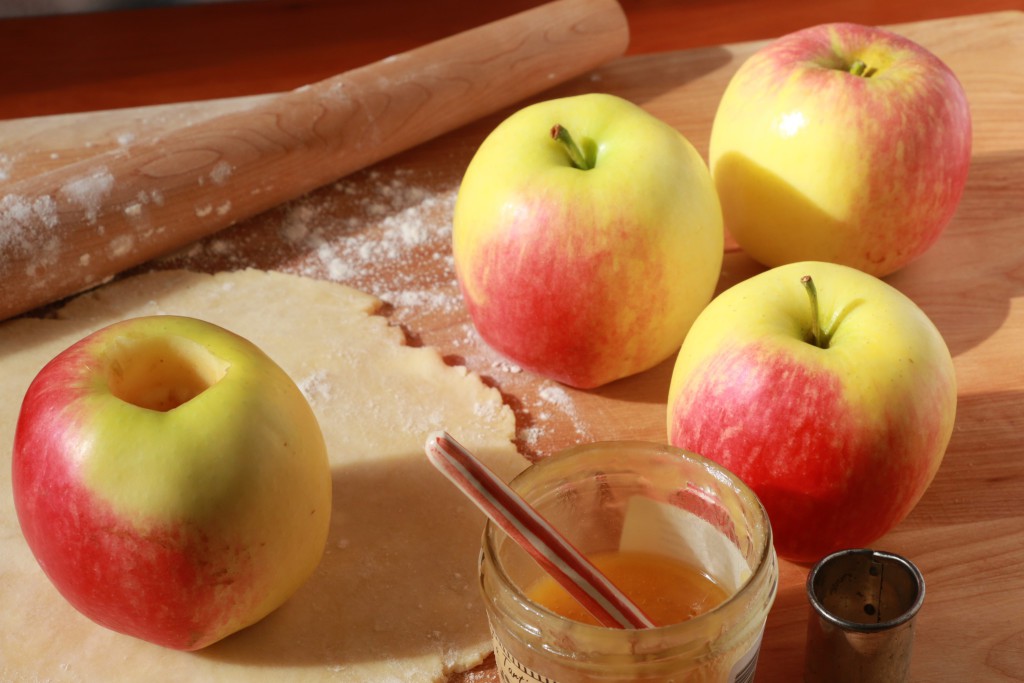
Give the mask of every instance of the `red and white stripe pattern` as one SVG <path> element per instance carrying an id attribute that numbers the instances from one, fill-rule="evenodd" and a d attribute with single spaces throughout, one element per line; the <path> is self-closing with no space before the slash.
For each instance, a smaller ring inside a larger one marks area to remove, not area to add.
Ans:
<path id="1" fill-rule="evenodd" d="M 454 483 L 496 524 L 525 550 L 548 573 L 603 625 L 618 628 L 649 628 L 655 626 L 646 615 L 519 495 L 447 433 L 439 432 L 429 436 L 425 448 L 429 461 Z"/>

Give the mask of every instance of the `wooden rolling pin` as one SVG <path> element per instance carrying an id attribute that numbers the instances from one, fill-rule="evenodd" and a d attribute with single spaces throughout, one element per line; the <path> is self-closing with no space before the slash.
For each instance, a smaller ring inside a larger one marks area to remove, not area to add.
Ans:
<path id="1" fill-rule="evenodd" d="M 120 272 L 325 185 L 341 177 L 552 87 L 623 54 L 629 41 L 626 19 L 616 0 L 559 0 L 290 92 L 259 100 L 250 107 L 176 129 L 150 140 L 142 140 L 0 188 L 0 320 L 98 285 Z"/>

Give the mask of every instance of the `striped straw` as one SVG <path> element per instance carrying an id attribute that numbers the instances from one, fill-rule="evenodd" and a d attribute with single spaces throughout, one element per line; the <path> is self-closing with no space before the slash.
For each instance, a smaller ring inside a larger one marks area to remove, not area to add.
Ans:
<path id="1" fill-rule="evenodd" d="M 620 628 L 649 628 L 655 626 L 648 617 L 536 511 L 506 484 L 446 432 L 437 432 L 428 438 L 425 448 L 428 459 L 464 493 L 496 524 L 525 550 L 549 574 L 604 626 Z"/>

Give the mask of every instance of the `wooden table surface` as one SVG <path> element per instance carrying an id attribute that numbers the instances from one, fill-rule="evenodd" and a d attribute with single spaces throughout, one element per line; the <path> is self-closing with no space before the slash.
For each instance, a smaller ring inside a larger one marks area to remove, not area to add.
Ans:
<path id="1" fill-rule="evenodd" d="M 1024 681 L 1024 270 L 1024 124 L 1024 14 L 980 14 L 1022 8 L 1020 0 L 869 2 L 622 0 L 633 31 L 628 56 L 551 92 L 564 95 L 594 88 L 626 93 L 683 131 L 705 156 L 714 103 L 732 73 L 761 40 L 829 19 L 891 25 L 933 49 L 957 71 L 967 90 L 975 120 L 974 160 L 965 196 L 952 225 L 929 254 L 887 280 L 919 303 L 942 331 L 954 355 L 960 387 L 956 428 L 943 465 L 933 485 L 909 518 L 875 546 L 908 556 L 923 570 L 929 590 L 919 621 L 912 671 L 914 681 Z M 302 85 L 540 3 L 527 0 L 506 0 L 465 6 L 453 0 L 425 3 L 391 0 L 351 3 L 279 0 L 0 21 L 0 120 L 275 92 Z M 419 147 L 292 204 L 254 218 L 145 268 L 186 266 L 206 270 L 255 266 L 340 280 L 391 300 L 393 321 L 406 329 L 411 342 L 435 345 L 453 363 L 464 364 L 501 389 L 518 417 L 523 452 L 536 458 L 579 441 L 618 438 L 664 441 L 664 402 L 672 363 L 594 391 L 551 393 L 549 384 L 514 370 L 472 339 L 445 259 L 410 258 L 354 272 L 343 265 L 348 252 L 335 243 L 334 259 L 320 259 L 304 236 L 311 229 L 323 240 L 340 239 L 327 224 L 358 217 L 369 239 L 386 240 L 387 218 L 417 209 L 417 220 L 444 227 L 459 177 L 475 147 L 501 117 L 496 115 Z M 783 562 L 779 595 L 766 630 L 757 680 L 770 683 L 800 680 L 807 606 L 802 588 L 807 568 Z M 761 270 L 735 247 L 727 250 L 720 289 Z M 635 89 L 654 67 L 680 85 L 665 89 Z M 491 663 L 456 680 L 497 681 Z M 443 254 L 448 246 L 442 235 L 428 238 L 422 248 Z M 6 173 L 0 148 L 0 180 Z"/>

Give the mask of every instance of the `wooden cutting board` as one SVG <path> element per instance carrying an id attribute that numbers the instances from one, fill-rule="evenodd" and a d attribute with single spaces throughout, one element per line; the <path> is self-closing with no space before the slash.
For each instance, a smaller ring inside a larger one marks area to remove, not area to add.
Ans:
<path id="1" fill-rule="evenodd" d="M 927 580 L 927 599 L 919 618 L 912 670 L 915 681 L 1024 681 L 1024 386 L 1024 106 L 1024 12 L 1007 12 L 893 26 L 933 51 L 953 68 L 966 88 L 974 120 L 974 157 L 966 192 L 953 223 L 930 252 L 887 280 L 915 300 L 935 321 L 954 354 L 960 384 L 956 431 L 937 479 L 909 518 L 875 547 L 904 554 L 918 564 Z M 477 144 L 511 109 L 443 137 L 138 269 L 187 267 L 208 272 L 252 266 L 338 280 L 388 300 L 392 322 L 405 328 L 412 342 L 436 346 L 452 364 L 463 364 L 499 388 L 517 414 L 522 451 L 538 458 L 577 442 L 629 438 L 665 441 L 665 403 L 672 360 L 645 373 L 590 392 L 569 390 L 523 372 L 484 347 L 469 325 L 454 282 L 449 255 L 450 214 L 459 179 Z M 610 92 L 629 98 L 681 130 L 706 157 L 710 127 L 720 95 L 732 73 L 760 42 L 624 58 L 545 94 L 543 98 L 594 91 Z M 132 141 L 153 132 L 252 104 L 260 97 L 0 122 L 0 177 L 16 180 Z M 803 587 L 807 568 L 783 562 L 778 598 L 767 625 L 757 679 L 762 683 L 797 681 L 801 676 L 807 607 Z M 727 247 L 720 290 L 762 270 L 731 243 Z M 497 681 L 492 663 L 458 680 Z"/>

